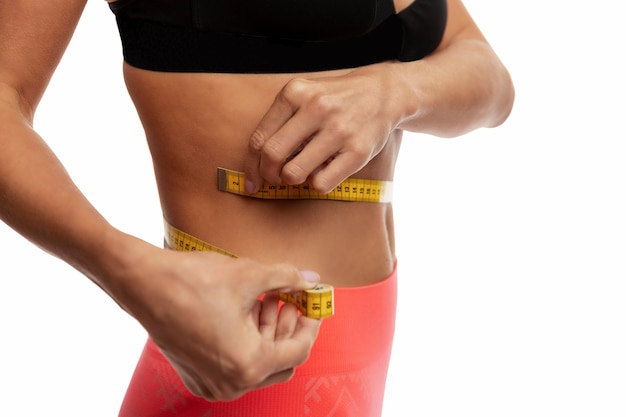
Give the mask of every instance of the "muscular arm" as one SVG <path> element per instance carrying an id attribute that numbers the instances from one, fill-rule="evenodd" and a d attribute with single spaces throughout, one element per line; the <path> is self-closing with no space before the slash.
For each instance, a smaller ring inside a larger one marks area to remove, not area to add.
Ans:
<path id="1" fill-rule="evenodd" d="M 363 67 L 341 75 L 306 79 L 296 78 L 286 85 L 251 136 L 246 168 L 248 192 L 256 190 L 264 180 L 275 183 L 281 181 L 297 185 L 307 180 L 319 191 L 328 192 L 344 179 L 361 169 L 385 147 L 393 129 L 401 129 L 447 137 L 458 136 L 480 127 L 493 127 L 504 122 L 511 110 L 514 97 L 513 85 L 506 69 L 483 36 L 460 0 L 448 0 L 448 20 L 443 39 L 436 51 L 421 60 L 412 62 L 386 62 Z M 296 157 L 289 159 L 290 154 L 306 144 Z"/>
<path id="2" fill-rule="evenodd" d="M 46 251 L 62 259 L 85 274 L 144 326 L 192 392 L 208 399 L 232 399 L 249 390 L 288 379 L 296 366 L 304 361 L 317 334 L 320 322 L 297 316 L 293 308 L 277 310 L 270 300 L 259 304 L 256 297 L 269 289 L 289 288 L 300 290 L 313 287 L 294 267 L 285 265 L 262 265 L 250 260 L 232 260 L 223 256 L 205 253 L 183 254 L 158 248 L 113 228 L 83 196 L 52 151 L 32 127 L 35 109 L 71 37 L 87 0 L 16 0 L 0 2 L 0 219 Z"/>
<path id="3" fill-rule="evenodd" d="M 401 107 L 398 127 L 406 130 L 431 134 L 443 137 L 455 137 L 481 127 L 494 127 L 500 125 L 510 113 L 514 98 L 513 86 L 508 72 L 475 24 L 460 0 L 448 0 L 448 25 L 441 44 L 433 54 L 421 60 L 409 63 L 396 63 L 382 64 L 389 67 L 389 74 L 393 79 L 393 95 L 400 98 L 396 103 Z"/>
<path id="4" fill-rule="evenodd" d="M 71 37 L 85 4 L 85 0 L 59 1 L 18 0 L 0 3 L 0 122 L 2 128 L 0 132 L 0 218 L 36 244 L 53 254 L 60 257 L 84 272 L 87 268 L 80 258 L 94 258 L 87 251 L 95 246 L 95 242 L 89 242 L 90 237 L 106 235 L 108 226 L 74 185 L 57 158 L 33 129 L 33 120 L 37 105 Z"/>

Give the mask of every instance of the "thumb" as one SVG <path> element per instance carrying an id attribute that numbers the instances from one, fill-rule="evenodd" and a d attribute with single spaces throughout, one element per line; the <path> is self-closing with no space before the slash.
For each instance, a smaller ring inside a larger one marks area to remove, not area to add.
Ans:
<path id="1" fill-rule="evenodd" d="M 284 264 L 273 265 L 265 276 L 265 282 L 261 283 L 264 287 L 262 291 L 267 292 L 277 290 L 285 292 L 293 292 L 311 289 L 315 287 L 320 281 L 320 276 L 317 272 L 309 270 L 299 270 L 293 266 Z"/>
<path id="2" fill-rule="evenodd" d="M 320 276 L 317 272 L 309 270 L 301 270 L 300 273 L 303 279 L 308 283 L 314 284 L 311 286 L 314 286 L 320 282 Z"/>
<path id="3" fill-rule="evenodd" d="M 302 290 L 306 290 L 314 288 L 320 281 L 320 276 L 317 272 L 309 270 L 300 270 L 299 273 L 301 278 L 298 282 L 291 286 L 278 288 L 279 291 L 284 292 L 297 292 Z"/>

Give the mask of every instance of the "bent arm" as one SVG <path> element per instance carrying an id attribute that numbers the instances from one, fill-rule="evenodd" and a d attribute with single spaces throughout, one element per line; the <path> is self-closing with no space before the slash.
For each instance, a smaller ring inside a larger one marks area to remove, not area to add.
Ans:
<path id="1" fill-rule="evenodd" d="M 52 151 L 38 134 L 32 129 L 32 121 L 23 110 L 31 107 L 20 95 L 15 88 L 2 84 L 0 88 L 0 124 L 2 128 L 0 135 L 0 219 L 35 244 L 47 252 L 65 261 L 88 276 L 102 287 L 106 287 L 97 277 L 103 277 L 102 268 L 106 263 L 97 267 L 96 263 L 104 253 L 103 238 L 123 235 L 115 231 L 87 200 L 74 184 L 66 171 Z"/>
<path id="2" fill-rule="evenodd" d="M 276 311 L 277 322 L 286 320 L 294 331 L 290 334 L 276 333 L 275 339 L 266 337 L 260 330 L 258 296 L 267 290 L 289 288 L 297 291 L 314 287 L 315 283 L 306 281 L 295 267 L 286 265 L 263 265 L 250 260 L 235 260 L 216 254 L 184 254 L 158 248 L 115 229 L 97 211 L 75 185 L 62 165 L 33 127 L 35 109 L 71 37 L 87 0 L 16 0 L 0 2 L 0 219 L 41 248 L 75 267 L 107 292 L 117 303 L 142 324 L 176 369 L 187 386 L 195 394 L 208 399 L 232 399 L 247 391 L 289 379 L 295 366 L 306 360 L 320 325 L 318 321 Z"/>
<path id="3" fill-rule="evenodd" d="M 84 272 L 87 267 L 81 259 L 92 258 L 87 252 L 94 243 L 88 241 L 90 237 L 102 234 L 109 226 L 76 188 L 58 159 L 33 129 L 33 121 L 36 108 L 71 37 L 85 5 L 85 0 L 57 1 L 20 0 L 0 3 L 0 124 L 3 128 L 0 132 L 0 219 L 43 249 L 61 258 Z"/>
<path id="4" fill-rule="evenodd" d="M 514 99 L 514 89 L 509 73 L 480 31 L 460 0 L 448 0 L 448 21 L 442 42 L 434 53 L 418 61 L 407 63 L 386 63 L 393 78 L 394 95 L 400 99 L 395 102 L 400 106 L 398 127 L 411 131 L 431 134 L 442 137 L 456 137 L 480 127 L 495 127 L 504 122 L 511 111 Z"/>
<path id="5" fill-rule="evenodd" d="M 512 108 L 514 97 L 513 85 L 508 72 L 480 31 L 460 0 L 448 0 L 448 19 L 442 42 L 434 52 L 421 60 L 410 62 L 389 61 L 362 67 L 341 75 L 309 79 L 292 79 L 279 93 L 250 138 L 246 164 L 247 191 L 251 193 L 259 189 L 263 182 L 299 184 L 307 180 L 318 192 L 327 193 L 343 180 L 361 169 L 384 149 L 394 128 L 444 137 L 455 137 L 481 127 L 494 127 L 504 122 Z"/>
<path id="6" fill-rule="evenodd" d="M 103 238 L 127 239 L 127 237 L 110 226 L 77 188 L 56 156 L 34 129 L 33 122 L 36 108 L 72 36 L 87 0 L 18 0 L 9 2 L 0 2 L 0 127 L 0 219 L 44 250 L 62 259 L 88 276 L 104 289 L 109 285 L 99 278 L 113 277 L 104 273 L 105 266 L 113 264 L 111 256 L 103 247 L 117 247 L 117 245 L 103 245 Z"/>

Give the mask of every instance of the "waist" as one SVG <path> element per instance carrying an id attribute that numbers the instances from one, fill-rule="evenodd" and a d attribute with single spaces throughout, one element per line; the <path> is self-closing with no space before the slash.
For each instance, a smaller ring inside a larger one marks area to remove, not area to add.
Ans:
<path id="1" fill-rule="evenodd" d="M 342 372 L 348 362 L 353 366 L 365 366 L 378 359 L 381 352 L 386 352 L 384 356 L 388 355 L 393 337 L 397 296 L 397 266 L 395 262 L 390 274 L 377 283 L 355 287 L 338 287 L 334 289 L 334 317 L 325 322 L 314 352 L 309 360 L 309 370 L 316 374 L 320 371 L 329 372 Z M 171 249 L 182 251 L 209 251 L 221 253 L 227 256 L 236 257 L 236 255 L 182 231 L 164 221 L 165 233 L 165 245 Z M 369 338 L 373 333 L 376 338 Z M 345 361 L 349 356 L 351 361 Z"/>
<path id="2" fill-rule="evenodd" d="M 189 196 L 173 198 L 169 194 L 167 200 L 173 204 L 166 204 L 165 217 L 168 223 L 196 238 L 232 254 L 266 263 L 291 263 L 299 268 L 317 271 L 326 283 L 338 286 L 354 287 L 375 283 L 385 278 L 392 270 L 395 259 L 391 208 L 390 204 L 358 203 L 336 201 L 296 200 L 280 201 L 256 199 L 221 192 L 212 194 L 210 199 Z M 178 243 L 169 244 L 177 248 Z"/>

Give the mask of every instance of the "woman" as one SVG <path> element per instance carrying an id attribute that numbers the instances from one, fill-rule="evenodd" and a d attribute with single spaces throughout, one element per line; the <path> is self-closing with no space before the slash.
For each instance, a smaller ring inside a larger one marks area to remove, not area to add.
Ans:
<path id="1" fill-rule="evenodd" d="M 513 102 L 513 90 L 508 74 L 459 0 L 412 0 L 345 2 L 269 2 L 120 0 L 109 4 L 117 17 L 125 55 L 124 76 L 145 130 L 152 155 L 168 235 L 179 231 L 238 255 L 238 261 L 215 254 L 203 254 L 204 267 L 228 269 L 228 279 L 251 297 L 282 284 L 266 280 L 262 289 L 247 275 L 261 264 L 290 264 L 301 270 L 316 271 L 325 283 L 335 286 L 335 316 L 324 321 L 309 360 L 293 374 L 293 367 L 304 359 L 295 354 L 278 367 L 268 368 L 266 359 L 247 350 L 232 357 L 248 356 L 248 360 L 234 361 L 225 347 L 214 354 L 199 335 L 224 318 L 190 313 L 190 306 L 226 301 L 219 291 L 208 296 L 198 275 L 200 257 L 171 252 L 156 254 L 98 221 L 82 202 L 81 219 L 104 237 L 104 256 L 76 250 L 70 226 L 49 219 L 47 229 L 60 232 L 66 241 L 49 239 L 28 226 L 33 217 L 4 215 L 14 227 L 87 273 L 147 328 L 152 340 L 148 342 L 119 415 L 124 416 L 208 415 L 231 416 L 380 416 L 395 312 L 395 255 L 391 204 L 313 200 L 264 200 L 220 191 L 217 187 L 219 166 L 246 173 L 246 193 L 254 193 L 266 182 L 273 185 L 307 183 L 324 195 L 348 177 L 392 181 L 403 130 L 452 137 L 482 126 L 497 126 L 506 119 Z M 262 338 L 276 342 L 310 342 L 319 324 L 297 316 L 289 305 L 276 315 L 276 297 L 267 296 L 262 308 L 249 302 L 232 315 L 253 320 Z M 39 5 L 22 6 L 13 16 L 31 11 L 58 46 L 46 61 L 49 69 L 70 35 L 68 27 L 50 21 L 77 21 L 83 1 L 75 0 L 60 10 Z M 238 350 L 261 343 L 230 331 L 212 335 L 211 341 Z M 37 98 L 45 87 L 46 77 L 35 73 L 31 96 Z M 120 246 L 142 260 L 135 267 L 119 254 Z M 291 277 L 284 286 L 298 291 L 311 286 Z M 22 113 L 31 115 L 35 100 L 19 101 Z M 238 376 L 237 383 L 225 383 L 226 377 L 207 382 L 207 375 Z M 126 279 L 110 279 L 113 262 L 123 272 Z M 9 86 L 16 86 L 16 69 L 2 80 Z M 201 358 L 212 358 L 210 369 L 203 369 Z M 19 209 L 31 207 L 25 194 Z M 373 302 L 379 303 L 375 317 L 371 312 Z M 157 273 L 148 281 L 146 269 Z M 127 278 L 143 277 L 130 285 Z M 22 41 L 25 46 L 36 49 L 32 42 Z"/>

